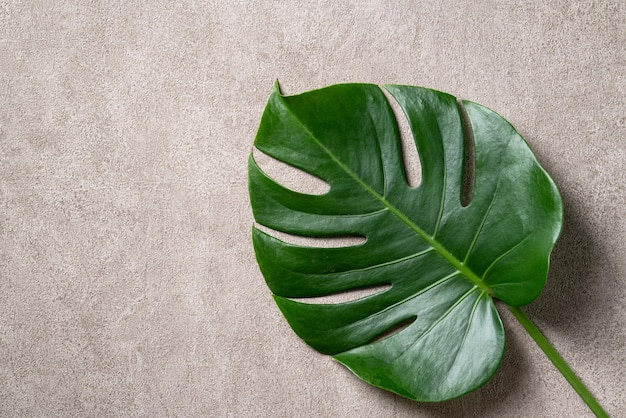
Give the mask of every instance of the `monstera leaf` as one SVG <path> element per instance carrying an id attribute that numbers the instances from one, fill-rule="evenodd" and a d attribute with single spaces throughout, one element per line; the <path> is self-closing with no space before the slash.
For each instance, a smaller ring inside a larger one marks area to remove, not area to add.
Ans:
<path id="1" fill-rule="evenodd" d="M 255 142 L 256 149 L 327 182 L 331 189 L 323 195 L 306 195 L 283 187 L 264 173 L 251 157 L 249 161 L 249 190 L 255 221 L 271 229 L 305 237 L 365 237 L 363 244 L 337 248 L 306 247 L 288 244 L 254 227 L 253 240 L 257 261 L 278 306 L 296 334 L 318 351 L 331 355 L 366 382 L 419 401 L 439 401 L 457 397 L 482 385 L 496 372 L 504 351 L 504 330 L 493 299 L 515 306 L 527 304 L 538 296 L 546 280 L 550 254 L 562 226 L 562 202 L 556 186 L 537 161 L 526 142 L 505 119 L 485 107 L 437 91 L 416 87 L 392 85 L 384 87 L 402 108 L 410 126 L 421 162 L 422 180 L 416 188 L 408 186 L 395 116 L 382 90 L 375 85 L 343 84 L 285 98 L 275 86 L 262 118 Z M 461 202 L 465 155 L 463 114 L 468 117 L 474 144 L 474 180 L 471 201 L 465 206 Z M 390 284 L 386 290 L 349 302 L 333 304 L 309 304 L 291 299 L 330 295 L 346 291 Z M 400 324 L 400 331 L 384 336 Z"/>

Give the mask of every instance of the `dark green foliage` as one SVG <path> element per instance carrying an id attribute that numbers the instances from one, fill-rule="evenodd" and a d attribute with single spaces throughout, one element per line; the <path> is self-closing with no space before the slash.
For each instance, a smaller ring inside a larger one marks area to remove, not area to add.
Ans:
<path id="1" fill-rule="evenodd" d="M 327 182 L 331 188 L 325 195 L 306 195 L 284 188 L 262 172 L 251 156 L 249 162 L 249 191 L 255 219 L 259 224 L 291 234 L 313 237 L 365 236 L 364 244 L 340 248 L 311 248 L 287 244 L 255 228 L 252 236 L 258 263 L 281 311 L 296 333 L 316 350 L 331 355 L 363 379 L 382 388 L 419 401 L 440 401 L 458 397 L 484 384 L 496 372 L 504 351 L 504 331 L 493 301 L 494 297 L 513 307 L 527 304 L 537 297 L 545 284 L 550 254 L 562 226 L 562 203 L 556 186 L 537 161 L 526 142 L 507 121 L 489 109 L 470 101 L 461 102 L 473 130 L 475 174 L 471 202 L 465 207 L 461 203 L 465 151 L 461 111 L 455 97 L 425 88 L 392 85 L 385 87 L 403 109 L 413 133 L 422 168 L 422 182 L 411 188 L 406 181 L 397 124 L 383 91 L 375 85 L 344 84 L 289 97 L 282 96 L 276 85 L 264 112 L 255 143 L 258 150 Z M 314 297 L 381 285 L 392 285 L 387 290 L 353 301 L 335 304 L 306 304 L 289 298 Z M 399 324 L 407 326 L 383 339 L 374 340 Z"/>

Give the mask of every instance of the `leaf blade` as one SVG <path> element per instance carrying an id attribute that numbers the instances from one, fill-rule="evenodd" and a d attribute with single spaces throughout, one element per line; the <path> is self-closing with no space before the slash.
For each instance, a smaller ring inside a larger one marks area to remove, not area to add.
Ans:
<path id="1" fill-rule="evenodd" d="M 457 99 L 445 93 L 409 86 L 385 86 L 402 108 L 412 130 L 422 165 L 422 181 L 417 188 L 409 187 L 404 176 L 397 129 L 391 108 L 378 86 L 353 84 L 333 86 L 296 96 L 283 97 L 276 88 L 269 99 L 255 144 L 261 151 L 329 182 L 330 191 L 320 196 L 298 194 L 283 188 L 264 175 L 251 157 L 249 164 L 251 202 L 256 221 L 275 230 L 308 236 L 356 235 L 367 238 L 362 245 L 339 248 L 311 248 L 288 244 L 254 228 L 253 242 L 259 265 L 283 315 L 301 338 L 322 353 L 330 354 L 368 382 L 417 400 L 437 401 L 456 397 L 483 384 L 496 371 L 504 349 L 504 331 L 492 301 L 494 295 L 512 304 L 526 304 L 538 294 L 545 281 L 548 256 L 560 229 L 560 197 L 553 182 L 537 162 L 527 144 L 503 118 L 480 105 L 464 102 L 473 129 L 476 151 L 476 175 L 472 201 L 466 206 L 461 205 L 464 141 Z M 348 290 L 390 283 L 390 289 L 352 302 L 319 305 L 296 302 L 289 298 L 324 296 Z M 400 331 L 377 342 L 376 337 L 411 318 L 417 319 Z M 393 356 L 403 346 L 405 354 Z M 532 219 L 539 214 L 545 215 L 543 220 Z"/>

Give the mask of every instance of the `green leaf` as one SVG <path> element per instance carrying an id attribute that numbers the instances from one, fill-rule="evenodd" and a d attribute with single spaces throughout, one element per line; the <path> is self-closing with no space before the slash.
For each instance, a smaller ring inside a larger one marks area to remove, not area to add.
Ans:
<path id="1" fill-rule="evenodd" d="M 536 298 L 544 286 L 551 252 L 562 226 L 562 202 L 557 189 L 524 140 L 506 120 L 487 108 L 441 92 L 417 87 L 392 85 L 384 87 L 401 106 L 412 131 L 422 166 L 422 182 L 411 188 L 406 179 L 397 124 L 392 109 L 379 86 L 345 83 L 286 98 L 275 85 L 262 118 L 254 144 L 258 150 L 327 182 L 331 189 L 324 195 L 308 195 L 289 190 L 266 175 L 251 156 L 249 160 L 249 190 L 255 221 L 271 229 L 307 237 L 365 237 L 363 244 L 337 248 L 306 247 L 288 244 L 254 227 L 253 240 L 257 261 L 277 304 L 294 331 L 312 347 L 333 357 L 367 382 L 415 400 L 440 401 L 458 397 L 484 384 L 496 372 L 504 351 L 504 330 L 493 301 L 495 297 L 512 306 L 524 305 Z M 471 202 L 464 207 L 461 202 L 465 155 L 463 117 L 465 111 L 471 125 L 474 145 L 474 181 Z M 385 291 L 345 303 L 313 304 L 291 300 L 295 298 L 316 297 L 389 284 Z M 400 331 L 384 336 L 400 324 Z"/>

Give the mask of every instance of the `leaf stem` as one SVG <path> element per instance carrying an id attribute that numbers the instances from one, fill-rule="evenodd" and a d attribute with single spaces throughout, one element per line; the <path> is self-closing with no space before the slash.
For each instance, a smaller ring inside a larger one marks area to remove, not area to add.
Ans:
<path id="1" fill-rule="evenodd" d="M 536 326 L 520 308 L 512 306 L 506 305 L 511 312 L 559 371 L 570 384 L 595 415 L 598 417 L 608 417 L 608 415 L 565 361 L 558 353 L 551 344 Z"/>

